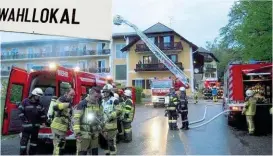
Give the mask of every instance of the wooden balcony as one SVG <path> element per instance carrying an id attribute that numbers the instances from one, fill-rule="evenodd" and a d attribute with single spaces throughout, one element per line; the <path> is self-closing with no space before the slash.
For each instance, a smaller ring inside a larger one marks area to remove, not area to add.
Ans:
<path id="1" fill-rule="evenodd" d="M 135 72 L 136 70 L 136 72 L 145 71 L 167 71 L 169 70 L 165 65 L 161 63 L 156 63 L 158 64 L 136 64 Z M 181 70 L 184 70 L 182 63 L 183 62 L 179 62 L 175 63 Z"/>
<path id="2" fill-rule="evenodd" d="M 168 43 L 160 43 L 155 45 L 157 46 L 162 50 L 167 50 L 165 51 L 171 50 L 178 51 L 179 49 L 179 51 L 183 49 L 181 42 L 172 42 Z M 145 44 L 137 44 L 136 47 L 135 51 L 137 52 L 141 52 L 150 51 L 147 45 Z"/>

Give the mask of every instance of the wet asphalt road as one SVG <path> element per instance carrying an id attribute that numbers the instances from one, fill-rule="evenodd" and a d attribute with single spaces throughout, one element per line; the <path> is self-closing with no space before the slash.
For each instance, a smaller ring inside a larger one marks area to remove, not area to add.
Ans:
<path id="1" fill-rule="evenodd" d="M 136 110 L 136 115 L 133 124 L 133 141 L 130 143 L 120 143 L 117 145 L 118 149 L 118 154 L 123 155 L 199 155 L 272 155 L 272 134 L 269 134 L 261 136 L 248 136 L 246 131 L 242 129 L 236 129 L 227 125 L 226 118 L 224 115 L 221 116 L 207 125 L 197 128 L 191 129 L 187 131 L 168 131 L 168 122 L 166 117 L 164 117 L 164 108 L 154 108 L 151 106 L 147 105 L 145 106 L 138 106 Z M 18 154 L 19 150 L 19 137 L 17 136 L 13 138 L 2 137 L 1 144 L 1 155 L 11 155 Z M 206 101 L 200 101 L 200 103 L 196 105 L 189 103 L 189 120 L 193 121 L 201 119 L 203 116 L 205 105 L 211 103 Z M 221 105 L 209 106 L 207 112 L 206 121 L 222 111 Z M 179 128 L 181 125 L 181 121 L 179 118 Z M 102 149 L 99 154 L 103 154 Z M 68 154 L 74 154 L 69 152 Z"/>

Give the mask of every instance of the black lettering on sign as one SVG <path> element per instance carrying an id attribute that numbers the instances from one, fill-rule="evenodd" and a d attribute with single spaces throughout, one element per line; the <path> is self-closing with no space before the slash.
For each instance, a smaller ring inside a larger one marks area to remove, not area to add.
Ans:
<path id="1" fill-rule="evenodd" d="M 5 9 L 7 8 L 0 8 L 0 21 L 5 21 L 8 15 L 9 9 L 10 8 Z"/>
<path id="2" fill-rule="evenodd" d="M 49 10 L 46 8 L 44 8 L 41 13 L 40 20 L 42 23 L 46 23 L 48 21 L 49 17 Z"/>
<path id="3" fill-rule="evenodd" d="M 0 8 L 0 21 L 17 22 L 23 22 L 42 23 L 54 23 L 59 24 L 57 23 L 66 24 L 80 24 L 80 21 L 77 20 L 76 15 L 76 10 L 75 8 L 71 9 L 65 8 L 61 10 L 59 9 L 61 8 L 43 8 L 39 9 L 35 8 Z"/>
<path id="4" fill-rule="evenodd" d="M 20 8 L 19 7 L 17 14 L 16 22 L 20 21 L 19 20 L 19 18 L 21 18 L 21 22 L 25 21 L 24 20 L 24 18 L 25 8 L 22 9 L 22 12 L 20 12 Z"/>
<path id="5" fill-rule="evenodd" d="M 15 21 L 14 13 L 14 9 L 13 7 L 9 15 L 8 21 L 12 21 L 10 20 Z"/>
<path id="6" fill-rule="evenodd" d="M 28 13 L 29 9 L 26 9 L 25 22 L 31 22 L 28 18 Z M 36 11 L 36 9 L 33 10 Z"/>
<path id="7" fill-rule="evenodd" d="M 76 9 L 73 9 L 72 18 L 72 24 L 80 24 L 80 22 L 75 21 Z"/>
<path id="8" fill-rule="evenodd" d="M 36 15 L 36 7 L 33 11 L 33 15 L 32 20 L 33 23 L 38 23 L 39 21 L 35 19 Z"/>
<path id="9" fill-rule="evenodd" d="M 69 10 L 65 9 L 62 16 L 60 23 L 67 22 L 68 25 L 69 23 L 69 16 L 68 11 Z"/>
<path id="10" fill-rule="evenodd" d="M 51 9 L 50 15 L 50 19 L 49 23 L 53 23 L 52 22 L 54 19 L 55 23 L 58 23 L 56 16 L 56 12 L 57 13 L 59 9 Z"/>

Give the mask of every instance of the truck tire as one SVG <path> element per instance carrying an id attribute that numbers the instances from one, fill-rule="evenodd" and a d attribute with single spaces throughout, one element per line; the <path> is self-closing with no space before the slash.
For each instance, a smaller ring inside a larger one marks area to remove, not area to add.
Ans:
<path id="1" fill-rule="evenodd" d="M 234 125 L 234 121 L 231 120 L 229 116 L 227 116 L 227 119 L 228 125 L 233 127 Z"/>
<path id="2" fill-rule="evenodd" d="M 155 103 L 153 103 L 153 107 L 156 108 L 157 108 L 157 104 Z"/>

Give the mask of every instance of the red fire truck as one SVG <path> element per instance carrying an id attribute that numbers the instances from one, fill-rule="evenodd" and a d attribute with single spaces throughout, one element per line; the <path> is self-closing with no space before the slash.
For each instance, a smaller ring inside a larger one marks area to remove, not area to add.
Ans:
<path id="1" fill-rule="evenodd" d="M 272 64 L 264 62 L 258 62 L 253 64 L 230 63 L 225 73 L 224 78 L 224 87 L 223 110 L 231 110 L 228 114 L 228 122 L 230 125 L 242 119 L 244 120 L 241 114 L 242 110 L 244 106 L 245 98 L 246 98 L 245 93 L 247 89 L 251 89 L 265 99 L 257 103 L 257 113 L 269 113 L 268 109 L 272 107 Z M 267 72 L 262 72 L 261 73 L 262 69 L 267 69 Z M 263 109 L 267 112 L 258 111 Z"/>
<path id="2" fill-rule="evenodd" d="M 12 134 L 20 132 L 21 126 L 21 122 L 18 113 L 17 104 L 23 100 L 24 98 L 28 97 L 32 90 L 37 87 L 42 88 L 43 91 L 48 87 L 54 88 L 56 97 L 63 95 L 68 86 L 76 90 L 76 94 L 73 102 L 75 105 L 79 103 L 83 96 L 87 93 L 88 89 L 94 86 L 98 86 L 103 87 L 106 83 L 107 78 L 102 77 L 95 74 L 79 71 L 55 65 L 52 65 L 48 67 L 44 67 L 44 69 L 36 71 L 33 71 L 29 73 L 25 70 L 17 67 L 13 67 L 10 73 L 9 82 L 8 84 L 4 111 L 3 116 L 2 134 L 5 135 Z M 42 127 L 39 132 L 39 139 L 46 142 L 52 143 L 52 135 L 50 127 Z M 75 138 L 72 131 L 68 130 L 66 140 L 75 140 Z M 132 91 L 133 97 L 135 97 L 135 91 L 133 88 Z M 135 104 L 135 99 L 133 99 L 133 103 Z"/>
<path id="3" fill-rule="evenodd" d="M 153 105 L 156 109 L 157 106 L 164 105 L 168 103 L 169 103 L 169 99 L 168 95 L 170 92 L 170 88 L 172 88 L 173 87 L 176 91 L 179 90 L 180 87 L 184 86 L 186 88 L 178 79 L 174 79 L 168 78 L 159 79 L 156 78 L 151 80 L 151 84 L 152 100 Z"/>

